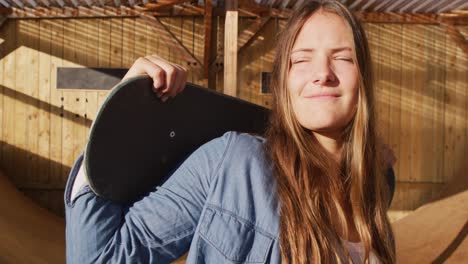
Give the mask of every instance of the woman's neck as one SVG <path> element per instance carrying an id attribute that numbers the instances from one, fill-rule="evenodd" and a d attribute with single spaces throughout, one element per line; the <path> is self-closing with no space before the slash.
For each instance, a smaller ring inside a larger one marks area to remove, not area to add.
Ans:
<path id="1" fill-rule="evenodd" d="M 337 162 L 340 163 L 342 155 L 342 146 L 343 144 L 340 136 L 335 134 L 326 133 L 312 132 L 322 147 L 331 155 L 332 155 Z"/>

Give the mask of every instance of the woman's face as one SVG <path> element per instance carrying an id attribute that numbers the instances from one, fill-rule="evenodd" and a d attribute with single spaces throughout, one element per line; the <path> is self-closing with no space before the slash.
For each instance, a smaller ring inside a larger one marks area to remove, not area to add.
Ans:
<path id="1" fill-rule="evenodd" d="M 328 136 L 338 136 L 343 129 L 355 114 L 358 97 L 358 85 L 359 81 L 357 64 L 354 60 L 354 47 L 352 33 L 345 20 L 335 14 L 318 11 L 307 20 L 298 35 L 292 50 L 290 60 L 290 68 L 288 78 L 288 87 L 295 115 L 300 124 L 313 132 Z"/>

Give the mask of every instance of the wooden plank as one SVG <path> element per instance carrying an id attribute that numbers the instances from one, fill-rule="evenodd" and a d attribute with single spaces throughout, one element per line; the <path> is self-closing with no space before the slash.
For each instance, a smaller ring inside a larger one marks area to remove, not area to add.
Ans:
<path id="1" fill-rule="evenodd" d="M 388 144 L 389 140 L 389 114 L 390 98 L 392 86 L 391 85 L 391 70 L 388 59 L 389 47 L 392 37 L 385 34 L 385 32 L 389 30 L 389 25 L 383 24 L 379 25 L 379 29 L 377 49 L 378 56 L 377 60 L 378 84 L 377 95 L 378 101 L 377 105 L 379 110 L 379 117 L 377 120 L 380 126 L 380 134 L 384 144 Z"/>
<path id="2" fill-rule="evenodd" d="M 217 40 L 217 54 L 224 54 L 224 42 L 225 36 L 224 38 L 225 32 L 224 30 L 225 26 L 225 20 L 220 17 L 218 17 L 218 28 L 217 33 L 218 31 Z M 219 93 L 224 91 L 224 72 L 218 71 L 216 71 L 216 89 Z M 217 69 L 221 67 L 225 67 L 223 65 L 224 61 L 224 57 L 222 61 L 216 62 L 218 61 L 213 62 L 215 63 L 215 69 Z"/>
<path id="3" fill-rule="evenodd" d="M 386 13 L 378 12 L 354 12 L 360 21 L 370 23 L 389 23 L 412 24 L 432 24 L 437 25 L 441 21 L 445 21 L 456 24 L 463 25 L 467 25 L 468 21 L 465 16 L 445 16 L 442 14 L 423 14 L 401 13 L 394 13 L 390 12 Z"/>
<path id="4" fill-rule="evenodd" d="M 205 1 L 205 7 L 204 26 L 205 30 L 204 31 L 204 61 L 203 59 L 204 67 L 204 78 L 208 78 L 210 68 L 211 60 L 211 50 L 212 37 L 213 15 L 213 11 L 212 0 L 209 0 Z"/>
<path id="5" fill-rule="evenodd" d="M 203 16 L 203 10 L 196 10 L 193 8 L 185 8 L 175 15 L 170 11 L 163 11 L 141 10 L 141 6 L 137 9 L 124 6 L 116 7 L 108 6 L 100 7 L 96 6 L 86 7 L 85 6 L 61 8 L 53 7 L 39 7 L 39 6 L 33 9 L 29 8 L 23 9 L 17 8 L 13 8 L 11 13 L 9 14 L 8 18 L 23 19 L 25 18 L 30 19 L 53 18 L 113 18 L 136 17 L 143 13 L 153 16 L 160 16 L 164 17 L 171 16 Z"/>
<path id="6" fill-rule="evenodd" d="M 426 181 L 441 182 L 447 181 L 443 176 L 441 169 L 443 165 L 443 141 L 443 129 L 443 122 L 442 118 L 443 108 L 443 89 L 445 65 L 444 59 L 445 47 L 445 36 L 436 33 L 440 32 L 439 27 L 432 25 L 425 25 L 426 33 L 423 41 L 426 61 L 425 65 L 426 71 L 425 82 L 423 86 L 422 128 L 423 132 L 421 136 L 422 140 L 422 148 L 420 158 L 424 163 L 421 167 L 421 173 Z"/>
<path id="7" fill-rule="evenodd" d="M 256 74 L 256 80 L 258 80 L 258 84 L 255 88 L 255 92 L 257 99 L 256 103 L 265 107 L 270 107 L 271 95 L 269 94 L 263 94 L 261 90 L 261 73 L 266 72 L 270 73 L 273 69 L 273 63 L 276 45 L 275 41 L 268 41 L 269 36 L 275 36 L 279 29 L 278 28 L 277 19 L 269 19 L 264 26 L 260 31 L 261 33 L 259 41 L 261 41 L 262 45 L 259 49 L 263 52 L 262 57 L 262 62 L 261 71 Z"/>
<path id="8" fill-rule="evenodd" d="M 218 46 L 218 32 L 219 28 L 218 23 L 219 20 L 218 17 L 214 17 L 212 21 L 212 32 L 211 49 L 210 51 L 212 55 L 211 54 L 211 59 L 209 69 L 208 83 L 208 87 L 215 90 L 217 89 L 217 77 L 216 79 L 217 73 L 217 68 L 215 64 L 216 63 L 215 58 L 217 58 L 218 54 L 217 53 L 218 49 L 217 44 Z"/>
<path id="9" fill-rule="evenodd" d="M 86 67 L 98 67 L 98 50 L 95 48 L 99 46 L 99 20 L 95 19 L 88 19 L 84 20 L 87 26 L 86 29 L 86 51 L 87 51 L 85 55 L 86 59 Z M 95 119 L 98 109 L 98 92 L 94 91 L 87 91 L 85 101 L 86 105 L 86 109 L 85 118 L 92 121 Z"/>
<path id="10" fill-rule="evenodd" d="M 4 143 L 3 140 L 3 115 L 4 109 L 3 100 L 5 91 L 4 90 L 4 77 L 3 79 L 4 73 L 4 60 L 0 59 L 0 168 L 3 161 L 3 153 L 2 151 Z M 0 41 L 3 45 L 0 45 L 0 58 L 4 58 L 7 54 L 5 53 L 8 52 L 4 49 L 4 42 L 7 41 L 6 28 L 7 27 L 1 27 L 0 25 Z"/>
<path id="11" fill-rule="evenodd" d="M 254 21 L 251 25 L 244 30 L 242 32 L 239 37 L 238 42 L 238 54 L 242 53 L 244 49 L 250 45 L 257 37 L 263 29 L 269 22 L 271 18 L 272 17 L 267 17 L 265 18 L 259 18 Z"/>
<path id="12" fill-rule="evenodd" d="M 3 161 L 3 149 L 4 143 L 3 138 L 4 126 L 4 96 L 5 92 L 4 85 L 4 59 L 3 59 L 7 54 L 8 51 L 5 48 L 6 44 L 4 43 L 10 40 L 8 39 L 7 38 L 7 31 L 8 31 L 6 27 L 1 27 L 0 25 L 0 41 L 3 45 L 0 45 L 0 140 L 0 168 L 2 167 Z"/>
<path id="13" fill-rule="evenodd" d="M 183 18 L 182 21 L 182 27 L 181 40 L 185 47 L 186 46 L 195 56 L 197 55 L 195 49 L 194 41 L 195 35 L 194 37 L 195 31 L 194 33 L 195 27 L 195 18 Z M 194 73 L 193 69 L 189 66 L 187 61 L 183 60 L 181 60 L 181 65 L 187 69 L 187 81 L 193 83 L 194 81 Z M 207 66 L 206 62 L 204 60 L 204 66 Z M 206 57 L 203 59 L 207 59 Z M 207 3 L 210 2 L 209 0 Z"/>
<path id="14" fill-rule="evenodd" d="M 400 167 L 399 174 L 400 172 L 399 179 L 409 181 L 414 179 L 414 174 L 415 174 L 413 161 L 417 158 L 412 151 L 412 140 L 417 140 L 412 138 L 413 134 L 412 117 L 414 113 L 411 107 L 413 101 L 415 97 L 413 78 L 415 64 L 406 62 L 414 62 L 414 54 L 416 49 L 413 37 L 416 33 L 413 25 L 402 25 L 402 61 L 402 65 L 401 96 L 400 108 L 401 110 L 401 116 L 400 153 L 398 154 Z"/>
<path id="15" fill-rule="evenodd" d="M 444 96 L 446 72 L 446 39 L 445 32 L 438 27 L 433 27 L 433 40 L 432 44 L 433 50 L 432 56 L 432 61 L 428 62 L 428 66 L 432 68 L 432 72 L 427 75 L 431 78 L 430 86 L 433 90 L 434 105 L 433 106 L 433 114 L 432 116 L 434 125 L 433 130 L 433 137 L 432 148 L 430 151 L 432 154 L 432 170 L 434 171 L 434 175 L 433 179 L 438 182 L 448 181 L 443 172 L 444 160 Z"/>
<path id="16" fill-rule="evenodd" d="M 377 131 L 380 139 L 384 141 L 382 133 L 385 132 L 384 125 L 382 121 L 382 109 L 384 104 L 386 100 L 384 93 L 386 92 L 385 86 L 383 83 L 384 81 L 381 75 L 383 64 L 380 56 L 381 50 L 380 46 L 381 32 L 382 31 L 380 25 L 375 24 L 371 23 L 366 23 L 365 28 L 368 38 L 369 45 L 369 49 L 371 53 L 372 62 L 372 66 L 374 71 L 374 78 L 375 104 L 376 119 Z"/>
<path id="17" fill-rule="evenodd" d="M 51 20 L 40 20 L 39 47 L 39 92 L 38 96 L 39 102 L 38 120 L 39 124 L 38 143 L 38 150 L 37 155 L 40 156 L 38 167 L 38 175 L 40 175 L 41 179 L 48 182 L 50 179 L 50 139 L 51 135 L 50 131 L 51 121 L 51 84 L 51 42 L 52 38 L 51 25 Z"/>
<path id="18" fill-rule="evenodd" d="M 435 77 L 435 71 L 431 66 L 433 63 L 433 55 L 435 52 L 433 49 L 434 37 L 433 30 L 434 26 L 430 25 L 424 25 L 421 31 L 417 37 L 420 39 L 421 47 L 418 53 L 424 58 L 420 61 L 424 64 L 418 65 L 423 68 L 421 79 L 419 83 L 421 84 L 421 105 L 420 109 L 421 115 L 421 131 L 420 138 L 421 148 L 417 159 L 421 161 L 420 173 L 422 180 L 429 181 L 437 181 L 437 176 L 435 173 L 434 160 L 434 153 L 431 152 L 434 141 L 434 122 L 433 118 L 434 104 L 434 89 L 430 85 L 432 77 Z"/>
<path id="19" fill-rule="evenodd" d="M 247 47 L 253 43 L 259 35 L 263 29 L 268 23 L 272 17 L 266 17 L 264 18 L 257 18 L 252 22 L 247 25 L 244 23 L 253 19 L 244 19 L 242 20 L 244 24 L 242 28 L 241 32 L 238 37 L 238 43 L 237 47 L 239 56 L 247 49 Z M 218 62 L 224 58 L 224 54 L 222 53 L 215 57 L 214 63 Z M 223 68 L 222 66 L 217 69 L 222 70 Z"/>
<path id="20" fill-rule="evenodd" d="M 87 139 L 88 130 L 87 125 L 88 121 L 86 115 L 86 104 L 87 91 L 77 91 L 74 104 L 75 104 L 75 111 L 73 131 L 74 142 L 73 155 L 73 163 L 77 158 L 84 150 Z M 79 47 L 85 47 L 87 39 L 87 25 L 84 20 L 77 19 L 74 21 L 75 25 L 75 41 Z M 87 59 L 85 54 L 82 48 L 77 48 L 75 51 L 75 56 L 74 61 L 76 67 L 84 68 L 87 63 Z"/>
<path id="21" fill-rule="evenodd" d="M 444 102 L 445 106 L 444 117 L 444 175 L 446 179 L 451 179 L 454 175 L 456 170 L 454 161 L 456 156 L 455 148 L 456 142 L 455 131 L 457 128 L 456 119 L 457 109 L 456 111 L 457 89 L 457 65 L 458 61 L 457 54 L 457 48 L 455 43 L 448 40 L 446 42 L 446 62 L 445 60 L 446 70 Z"/>
<path id="22" fill-rule="evenodd" d="M 389 117 L 388 140 L 388 144 L 397 157 L 397 162 L 393 169 L 397 178 L 399 178 L 400 172 L 400 164 L 399 160 L 402 158 L 399 156 L 401 144 L 400 145 L 401 113 L 401 108 L 400 104 L 401 100 L 401 92 L 402 90 L 401 83 L 402 51 L 402 26 L 397 24 L 395 25 L 390 25 L 380 33 L 385 35 L 389 42 L 388 45 L 387 60 L 389 61 L 390 77 L 389 105 Z"/>
<path id="23" fill-rule="evenodd" d="M 172 17 L 167 20 L 167 24 L 166 25 L 168 30 L 172 33 L 174 38 L 181 40 L 182 38 L 182 22 L 181 18 L 177 17 Z M 170 49 L 170 62 L 181 65 L 181 64 L 185 64 L 184 63 L 185 58 L 178 52 L 173 49 Z M 184 46 L 191 54 L 193 54 L 188 48 Z"/>
<path id="24" fill-rule="evenodd" d="M 192 33 L 194 41 L 193 49 L 194 55 L 198 58 L 203 58 L 204 48 L 204 43 L 203 38 L 204 40 L 204 34 L 203 21 L 200 17 L 195 17 L 193 23 L 193 31 Z M 203 72 L 201 67 L 199 68 L 193 67 L 193 64 L 188 66 L 192 66 L 189 70 L 193 72 L 193 78 L 195 83 L 202 86 L 207 87 L 208 87 L 208 81 Z"/>
<path id="25" fill-rule="evenodd" d="M 158 36 L 154 33 L 151 26 L 150 25 L 146 25 L 146 29 L 147 39 L 145 53 L 148 55 L 158 55 L 158 50 L 159 40 Z"/>
<path id="26" fill-rule="evenodd" d="M 65 180 L 66 179 L 76 156 L 74 156 L 74 151 L 76 147 L 76 136 L 74 133 L 74 126 L 79 124 L 75 124 L 77 108 L 76 99 L 78 97 L 78 93 L 72 90 L 62 91 L 63 103 L 62 135 L 62 174 Z M 63 67 L 76 67 L 75 60 L 75 51 L 80 47 L 78 47 L 75 35 L 76 29 L 76 20 L 73 19 L 63 20 Z M 56 87 L 58 90 L 58 82 Z M 58 68 L 57 73 L 58 75 Z"/>
<path id="27" fill-rule="evenodd" d="M 224 93 L 228 95 L 235 96 L 237 95 L 237 54 L 238 46 L 237 48 L 238 38 L 238 20 L 237 1 L 229 1 L 226 7 L 225 28 L 224 32 L 225 36 L 224 41 Z"/>
<path id="28" fill-rule="evenodd" d="M 122 68 L 122 59 L 123 37 L 122 33 L 123 27 L 123 20 L 120 18 L 114 18 L 110 20 L 111 22 L 111 40 L 110 44 L 111 44 L 110 50 L 111 48 L 111 53 L 110 64 L 111 68 Z"/>
<path id="29" fill-rule="evenodd" d="M 110 48 L 111 56 L 110 65 L 111 69 L 122 68 L 123 58 L 123 20 L 119 18 L 111 20 L 111 31 Z M 116 78 L 119 80 L 121 80 L 126 71 L 119 71 L 122 75 Z M 142 45 L 146 45 L 146 43 L 142 43 Z"/>
<path id="30" fill-rule="evenodd" d="M 134 49 L 134 53 L 135 59 L 140 57 L 144 57 L 147 55 L 146 52 L 147 39 L 146 24 L 144 20 L 140 18 L 136 18 L 135 21 L 134 28 L 135 36 Z"/>
<path id="31" fill-rule="evenodd" d="M 122 63 L 123 67 L 125 67 L 130 68 L 136 58 L 135 57 L 134 52 L 135 34 L 134 30 L 135 26 L 135 18 L 124 18 L 122 28 L 123 26 L 122 33 L 123 34 L 122 41 Z"/>
<path id="32" fill-rule="evenodd" d="M 155 31 L 157 32 L 164 41 L 168 43 L 172 43 L 172 49 L 178 50 L 180 54 L 183 58 L 192 63 L 194 63 L 194 67 L 201 67 L 201 62 L 187 49 L 167 26 L 162 22 L 163 20 L 159 18 L 146 15 L 142 14 L 142 18 L 149 24 L 153 26 Z"/>
<path id="33" fill-rule="evenodd" d="M 3 121 L 2 126 L 3 132 L 2 139 L 3 143 L 2 148 L 2 155 L 3 157 L 2 168 L 9 177 L 13 180 L 15 168 L 14 167 L 14 156 L 15 148 L 11 147 L 14 145 L 14 139 L 15 129 L 14 131 L 15 121 L 14 109 L 15 101 L 15 95 L 14 88 L 15 90 L 16 73 L 15 69 L 16 59 L 16 52 L 14 51 L 17 45 L 17 35 L 16 28 L 17 21 L 11 20 L 4 27 L 6 36 L 9 36 L 2 45 L 5 51 L 9 50 L 13 51 L 1 58 L 4 66 L 3 89 Z"/>
<path id="34" fill-rule="evenodd" d="M 172 54 L 170 45 L 167 45 L 171 42 L 168 42 L 167 38 L 161 37 L 163 36 L 162 29 L 152 26 L 154 25 L 149 25 L 152 27 L 153 33 L 154 34 L 158 36 L 159 42 L 160 44 L 158 48 L 158 53 L 162 58 L 166 60 L 171 61 L 171 54 Z M 167 27 L 170 23 L 170 18 L 160 18 L 159 21 Z"/>
<path id="35" fill-rule="evenodd" d="M 468 43 L 466 39 L 458 30 L 455 26 L 449 23 L 441 22 L 440 25 L 444 28 L 451 40 L 455 42 L 458 46 L 464 53 L 466 55 L 468 55 Z"/>
<path id="36" fill-rule="evenodd" d="M 63 65 L 64 37 L 63 20 L 50 20 L 51 38 L 51 48 L 50 52 L 51 58 L 50 94 L 51 98 L 51 105 L 56 107 L 52 109 L 50 117 L 50 157 L 51 161 L 50 178 L 50 182 L 63 182 L 66 176 L 62 177 L 62 129 L 64 100 L 62 91 L 56 89 L 57 72 L 57 68 Z"/>
<path id="37" fill-rule="evenodd" d="M 15 51 L 16 55 L 16 62 L 15 67 L 16 79 L 14 88 L 17 93 L 15 98 L 16 98 L 14 105 L 14 116 L 15 120 L 14 129 L 14 146 L 22 150 L 27 150 L 27 109 L 28 107 L 27 100 L 19 100 L 19 94 L 30 95 L 30 89 L 27 84 L 25 76 L 29 74 L 26 68 L 29 62 L 28 59 L 28 47 L 27 42 L 28 40 L 26 32 L 28 31 L 28 25 L 26 20 L 20 20 L 17 24 L 17 43 L 18 47 Z M 16 151 L 14 155 L 15 176 L 15 183 L 26 182 L 27 165 L 27 158 L 25 153 L 19 152 Z"/>
<path id="38" fill-rule="evenodd" d="M 412 89 L 413 95 L 410 107 L 411 119 L 410 138 L 411 154 L 413 158 L 411 165 L 412 172 L 411 173 L 410 179 L 414 181 L 424 181 L 426 176 L 422 174 L 422 168 L 423 164 L 422 155 L 422 147 L 427 140 L 423 125 L 424 114 L 423 111 L 425 104 L 423 95 L 424 91 L 425 70 L 425 60 L 426 52 L 423 39 L 425 38 L 426 29 L 424 25 L 411 25 L 412 36 L 411 43 L 412 60 L 410 64 L 412 68 L 413 76 L 412 86 L 405 88 L 408 89 Z"/>
<path id="39" fill-rule="evenodd" d="M 258 58 L 258 43 L 253 43 L 255 44 L 249 46 L 243 53 L 238 55 L 238 67 L 239 71 L 237 76 L 238 78 L 239 89 L 237 95 L 240 98 L 247 101 L 252 101 L 252 96 L 251 91 L 254 90 L 250 87 L 255 84 L 255 74 L 262 69 L 257 68 L 261 62 Z M 252 23 L 251 20 L 253 19 L 245 18 L 239 18 L 239 31 L 243 31 Z"/>
<path id="40" fill-rule="evenodd" d="M 98 67 L 106 67 L 106 68 L 110 66 L 111 48 L 111 43 L 110 45 L 111 37 L 111 25 L 110 20 L 106 19 L 99 19 L 99 30 L 98 37 L 99 41 L 98 50 Z M 108 92 L 100 91 L 98 94 L 98 107 L 99 109 L 107 96 Z"/>
<path id="41" fill-rule="evenodd" d="M 455 72 L 456 76 L 455 86 L 457 95 L 454 101 L 455 113 L 455 131 L 454 129 L 455 144 L 453 165 L 456 172 L 460 171 L 468 155 L 467 137 L 466 130 L 468 106 L 467 102 L 468 88 L 468 55 L 464 49 L 458 45 L 455 50 L 456 54 Z M 464 26 L 459 28 L 461 35 L 462 33 L 468 35 L 468 26 Z"/>
<path id="42" fill-rule="evenodd" d="M 38 115 L 39 103 L 37 100 L 39 93 L 39 45 L 39 21 L 35 20 L 31 20 L 26 24 L 28 25 L 27 40 L 28 49 L 27 52 L 28 61 L 27 65 L 23 65 L 28 71 L 26 83 L 29 90 L 28 94 L 30 98 L 27 103 L 27 112 L 26 131 L 27 141 L 26 148 L 28 152 L 26 166 L 26 182 L 47 180 L 47 176 L 44 177 L 38 173 L 38 140 L 39 128 Z"/>

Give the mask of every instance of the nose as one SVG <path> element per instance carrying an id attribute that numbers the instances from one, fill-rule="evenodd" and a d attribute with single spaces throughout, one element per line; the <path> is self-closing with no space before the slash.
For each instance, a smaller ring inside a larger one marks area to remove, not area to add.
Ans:
<path id="1" fill-rule="evenodd" d="M 327 59 L 323 59 L 319 61 L 318 60 L 313 70 L 313 83 L 317 85 L 324 85 L 335 81 L 336 77 L 331 67 L 330 63 Z"/>

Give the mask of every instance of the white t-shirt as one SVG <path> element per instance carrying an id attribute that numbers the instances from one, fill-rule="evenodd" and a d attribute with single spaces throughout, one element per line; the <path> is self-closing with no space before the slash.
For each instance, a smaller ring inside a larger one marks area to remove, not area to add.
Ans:
<path id="1" fill-rule="evenodd" d="M 345 240 L 343 240 L 346 244 L 348 246 L 348 250 L 353 263 L 357 264 L 358 263 L 363 263 L 364 255 L 364 248 L 362 244 L 362 242 L 353 242 Z M 371 250 L 369 257 L 369 264 L 379 264 L 380 262 L 376 256 Z"/>

